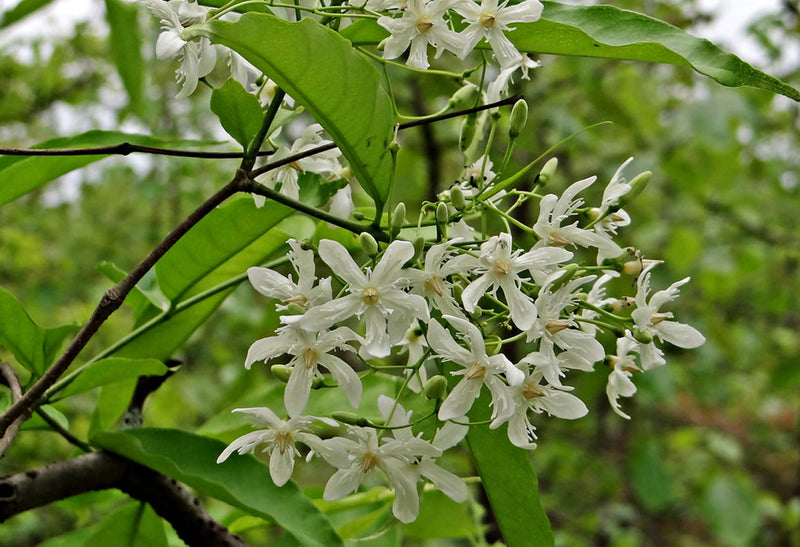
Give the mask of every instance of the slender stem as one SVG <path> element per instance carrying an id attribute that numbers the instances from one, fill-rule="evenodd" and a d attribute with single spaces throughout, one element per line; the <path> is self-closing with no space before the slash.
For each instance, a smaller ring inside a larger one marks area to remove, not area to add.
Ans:
<path id="1" fill-rule="evenodd" d="M 286 94 L 284 90 L 280 88 L 276 88 L 273 98 L 265 115 L 259 131 L 249 145 L 241 164 L 240 169 L 244 171 L 249 171 L 254 165 L 261 147 L 269 132 L 271 126 L 274 120 Z"/>
<path id="2" fill-rule="evenodd" d="M 165 253 L 171 248 L 196 224 L 219 205 L 240 190 L 243 182 L 247 180 L 247 174 L 239 169 L 233 179 L 220 190 L 196 209 L 174 229 L 122 280 L 118 284 L 106 291 L 89 319 L 75 336 L 59 359 L 46 371 L 21 398 L 12 404 L 0 418 L 0 433 L 4 433 L 14 421 L 32 408 L 43 394 L 57 381 L 101 326 L 121 305 L 132 289 Z"/>
<path id="3" fill-rule="evenodd" d="M 192 151 L 154 147 L 137 145 L 125 142 L 120 144 L 96 147 L 92 147 L 57 149 L 32 149 L 0 148 L 0 155 L 21 156 L 74 156 L 97 155 L 121 155 L 126 156 L 132 153 L 142 153 L 156 155 L 205 159 L 236 159 L 244 157 L 242 152 L 214 152 Z M 257 154 L 262 157 L 272 155 L 276 151 L 262 151 Z"/>
<path id="4" fill-rule="evenodd" d="M 85 442 L 79 439 L 69 431 L 63 427 L 50 416 L 43 408 L 40 407 L 35 409 L 35 413 L 39 415 L 48 425 L 51 429 L 66 439 L 67 441 L 75 446 L 85 453 L 93 452 L 92 451 L 91 447 Z"/>

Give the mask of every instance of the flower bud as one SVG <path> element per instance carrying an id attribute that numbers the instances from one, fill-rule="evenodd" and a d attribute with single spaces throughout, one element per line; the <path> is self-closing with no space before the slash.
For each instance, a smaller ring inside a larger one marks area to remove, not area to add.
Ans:
<path id="1" fill-rule="evenodd" d="M 542 185 L 546 185 L 551 179 L 554 175 L 556 171 L 558 164 L 558 159 L 554 157 L 545 163 L 539 174 L 536 178 L 536 183 Z"/>
<path id="2" fill-rule="evenodd" d="M 509 122 L 509 136 L 512 140 L 517 138 L 521 133 L 527 123 L 528 113 L 528 107 L 527 102 L 523 99 L 521 99 L 515 103 L 512 109 Z"/>
<path id="3" fill-rule="evenodd" d="M 367 427 L 370 425 L 369 421 L 365 418 L 358 415 L 354 413 L 345 411 L 335 411 L 330 414 L 333 419 L 345 424 L 354 425 L 363 427 Z"/>
<path id="4" fill-rule="evenodd" d="M 469 83 L 462 87 L 454 93 L 448 101 L 448 109 L 453 110 L 467 108 L 474 105 L 479 94 L 479 88 L 473 84 Z"/>
<path id="5" fill-rule="evenodd" d="M 354 211 L 352 215 L 355 220 L 360 221 L 364 220 L 365 216 L 362 212 L 358 211 Z"/>
<path id="6" fill-rule="evenodd" d="M 447 206 L 444 202 L 439 202 L 437 206 L 435 214 L 436 220 L 437 232 L 441 241 L 447 239 L 447 226 L 449 219 L 449 214 Z"/>
<path id="7" fill-rule="evenodd" d="M 476 133 L 477 125 L 477 114 L 473 113 L 466 116 L 462 125 L 459 140 L 459 145 L 462 152 L 465 152 L 469 148 L 473 141 Z"/>
<path id="8" fill-rule="evenodd" d="M 450 196 L 451 203 L 456 210 L 463 211 L 466 207 L 466 203 L 463 191 L 459 185 L 455 185 L 451 187 L 449 192 Z"/>
<path id="9" fill-rule="evenodd" d="M 642 192 L 649 182 L 652 176 L 652 171 L 645 171 L 633 178 L 630 182 L 631 190 L 620 198 L 615 209 L 623 208 L 627 204 L 631 202 Z"/>
<path id="10" fill-rule="evenodd" d="M 364 252 L 366 254 L 371 257 L 377 256 L 379 249 L 378 244 L 372 235 L 367 232 L 362 232 L 359 237 L 359 241 Z"/>
<path id="11" fill-rule="evenodd" d="M 393 236 L 396 236 L 404 226 L 406 222 L 406 207 L 404 202 L 398 203 L 393 212 L 392 217 L 390 231 Z"/>
<path id="12" fill-rule="evenodd" d="M 425 243 L 425 239 L 422 237 L 418 237 L 413 241 L 414 249 L 414 256 L 411 261 L 412 263 L 418 260 L 422 257 L 424 253 Z"/>
<path id="13" fill-rule="evenodd" d="M 483 312 L 481 307 L 479 306 L 475 306 L 475 307 L 471 314 L 470 315 L 473 319 L 477 320 L 481 317 Z"/>
<path id="14" fill-rule="evenodd" d="M 639 343 L 644 344 L 648 344 L 652 342 L 653 338 L 652 334 L 646 332 L 634 327 L 631 332 L 632 332 L 633 336 Z"/>
<path id="15" fill-rule="evenodd" d="M 424 386 L 423 390 L 426 397 L 431 400 L 442 399 L 447 395 L 447 379 L 441 375 L 436 375 L 428 379 Z"/>
<path id="16" fill-rule="evenodd" d="M 270 369 L 271 372 L 276 378 L 285 383 L 288 382 L 290 375 L 290 371 L 287 366 L 283 365 L 276 364 L 271 366 Z"/>

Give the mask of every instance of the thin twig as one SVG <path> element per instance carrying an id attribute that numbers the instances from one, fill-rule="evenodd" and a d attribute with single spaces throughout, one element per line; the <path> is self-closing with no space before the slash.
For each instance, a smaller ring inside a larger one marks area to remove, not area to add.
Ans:
<path id="1" fill-rule="evenodd" d="M 0 375 L 5 384 L 10 388 L 12 397 L 12 402 L 18 401 L 23 395 L 19 379 L 15 371 L 8 362 L 0 362 Z M 22 424 L 28 416 L 27 414 L 17 418 L 8 428 L 0 440 L 0 459 L 2 457 L 13 442 Z"/>
<path id="2" fill-rule="evenodd" d="M 132 153 L 140 153 L 156 155 L 205 159 L 238 159 L 245 155 L 241 152 L 213 152 L 195 151 L 161 148 L 137 145 L 125 142 L 120 144 L 96 147 L 71 148 L 63 149 L 34 149 L 0 148 L 0 155 L 19 156 L 74 156 L 97 155 L 121 155 L 126 156 Z M 268 156 L 274 154 L 274 150 L 257 152 L 259 156 Z"/>
<path id="3" fill-rule="evenodd" d="M 109 316 L 120 307 L 128 294 L 157 261 L 184 235 L 203 218 L 227 199 L 240 190 L 240 186 L 247 180 L 247 175 L 239 169 L 233 179 L 224 187 L 202 204 L 174 229 L 122 280 L 104 294 L 89 320 L 84 325 L 60 357 L 21 398 L 13 403 L 0 418 L 0 433 L 4 432 L 16 419 L 31 409 L 36 402 L 44 393 L 65 371 Z"/>

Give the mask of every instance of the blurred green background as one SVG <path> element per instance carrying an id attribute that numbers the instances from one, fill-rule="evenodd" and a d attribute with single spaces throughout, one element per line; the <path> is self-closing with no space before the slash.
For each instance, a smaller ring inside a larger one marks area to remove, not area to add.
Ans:
<path id="1" fill-rule="evenodd" d="M 568 183 L 596 173 L 603 184 L 628 156 L 636 157 L 626 174 L 652 169 L 654 176 L 646 191 L 627 209 L 634 223 L 622 231 L 622 243 L 643 249 L 646 257 L 666 260 L 653 274 L 656 289 L 691 275 L 672 311 L 705 334 L 708 342 L 698 350 L 667 349 L 668 366 L 635 377 L 640 392 L 621 403 L 633 420 L 626 422 L 612 412 L 605 397 L 606 370 L 576 378 L 576 393 L 586 401 L 591 414 L 575 422 L 539 420 L 540 445 L 531 455 L 539 474 L 541 494 L 559 545 L 800 545 L 800 159 L 798 105 L 760 90 L 723 88 L 683 68 L 578 58 L 543 57 L 543 66 L 517 88 L 530 103 L 530 118 L 512 159 L 522 166 L 570 133 L 602 120 L 614 122 L 582 134 L 555 151 L 561 166 L 549 189 L 558 194 Z M 153 157 L 108 158 L 0 208 L 0 285 L 15 295 L 41 326 L 84 322 L 110 283 L 96 266 L 106 260 L 128 271 L 166 232 L 229 178 L 237 162 Z M 120 9 L 137 24 L 125 34 L 95 18 L 63 33 L 20 39 L 0 52 L 0 144 L 24 148 L 50 138 L 97 128 L 152 134 L 161 138 L 225 139 L 208 109 L 209 89 L 201 89 L 188 100 L 175 101 L 174 67 L 154 59 L 157 22 L 141 6 L 109 1 L 92 4 Z M 242 285 L 178 353 L 185 367 L 148 401 L 144 424 L 197 430 L 210 419 L 268 391 L 274 381 L 263 369 L 245 373 L 242 366 L 248 346 L 275 326 L 262 298 Z M 403 199 L 412 204 L 448 187 L 464 167 L 457 151 L 458 121 L 403 133 L 400 172 Z M 123 498 L 113 491 L 76 498 L 15 517 L 0 528 L 0 545 L 30 545 L 98 519 L 107 503 Z M 790 2 L 751 23 L 748 32 L 763 63 L 758 67 L 800 88 L 800 41 L 796 3 Z M 0 465 L 0 473 L 13 473 L 70 456 L 73 448 L 52 431 L 24 431 Z M 450 81 L 392 71 L 401 112 L 420 113 L 435 111 L 457 87 Z M 613 2 L 691 30 L 711 17 L 698 2 L 627 1 Z M 140 49 L 144 84 L 139 90 L 121 79 L 114 60 L 122 44 Z M 85 432 L 94 399 L 71 399 L 59 407 L 77 433 Z M 127 331 L 129 319 L 124 311 L 103 328 L 87 353 L 105 347 Z M 234 519 L 229 509 L 212 503 L 211 512 L 228 524 Z M 470 545 L 465 539 L 445 539 L 425 545 Z"/>

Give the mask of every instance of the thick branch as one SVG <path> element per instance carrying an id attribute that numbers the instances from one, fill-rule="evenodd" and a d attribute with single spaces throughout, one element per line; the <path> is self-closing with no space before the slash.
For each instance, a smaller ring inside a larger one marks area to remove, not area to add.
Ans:
<path id="1" fill-rule="evenodd" d="M 156 262 L 182 237 L 195 225 L 215 208 L 238 191 L 247 178 L 243 171 L 237 171 L 234 179 L 195 210 L 171 232 L 120 282 L 105 293 L 87 323 L 83 326 L 61 356 L 21 398 L 13 403 L 0 418 L 0 433 L 4 432 L 14 421 L 32 408 L 48 388 L 52 386 L 65 371 L 108 317 L 120 307 L 128 294 Z"/>
<path id="2" fill-rule="evenodd" d="M 182 540 L 192 547 L 199 546 L 245 546 L 244 542 L 213 519 L 185 487 L 174 480 L 152 470 L 106 452 L 92 452 L 78 457 L 0 479 L 0 522 L 25 511 L 63 499 L 91 491 L 116 488 L 136 499 L 148 503 L 157 514 L 169 522 Z"/>

